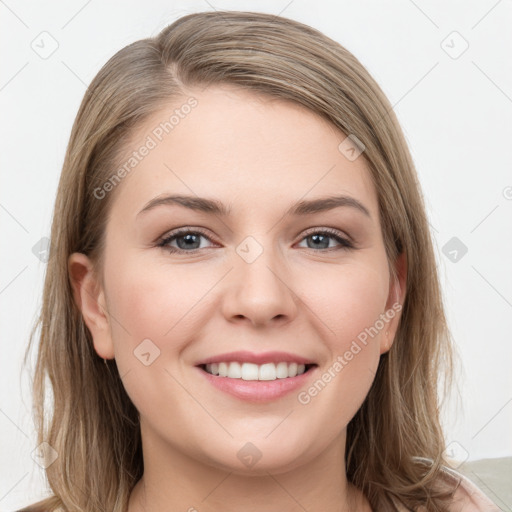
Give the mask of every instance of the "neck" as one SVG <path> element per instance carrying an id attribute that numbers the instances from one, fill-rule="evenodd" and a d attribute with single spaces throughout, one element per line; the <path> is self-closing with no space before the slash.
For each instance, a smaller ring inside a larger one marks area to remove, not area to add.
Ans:
<path id="1" fill-rule="evenodd" d="M 191 457 L 155 436 L 142 436 L 144 448 L 144 475 L 137 483 L 131 494 L 127 512 L 166 512 L 171 509 L 189 512 L 232 512 L 243 510 L 247 512 L 264 510 L 268 512 L 358 512 L 372 512 L 368 502 L 360 491 L 347 481 L 344 462 L 345 432 L 315 458 L 286 471 L 262 469 L 249 475 L 223 469 Z"/>

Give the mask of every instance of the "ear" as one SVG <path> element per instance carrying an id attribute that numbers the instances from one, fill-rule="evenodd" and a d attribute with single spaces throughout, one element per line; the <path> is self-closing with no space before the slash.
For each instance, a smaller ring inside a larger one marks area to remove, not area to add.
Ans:
<path id="1" fill-rule="evenodd" d="M 402 252 L 397 258 L 395 263 L 396 279 L 391 273 L 390 277 L 389 292 L 385 312 L 386 317 L 388 320 L 381 337 L 380 346 L 380 354 L 386 353 L 392 346 L 398 327 L 405 299 L 406 289 L 407 262 L 405 252 Z"/>
<path id="2" fill-rule="evenodd" d="M 114 358 L 114 350 L 104 292 L 98 280 L 91 261 L 85 254 L 79 253 L 72 253 L 68 259 L 68 271 L 73 291 L 75 302 L 80 310 L 85 322 L 91 333 L 95 350 L 99 356 L 105 359 L 110 359 Z"/>

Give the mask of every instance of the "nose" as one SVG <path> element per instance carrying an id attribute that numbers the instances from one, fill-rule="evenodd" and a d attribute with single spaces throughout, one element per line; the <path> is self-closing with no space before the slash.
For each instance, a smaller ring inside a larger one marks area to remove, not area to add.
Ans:
<path id="1" fill-rule="evenodd" d="M 223 314 L 228 321 L 235 322 L 248 322 L 257 327 L 279 323 L 285 324 L 291 321 L 297 313 L 299 299 L 293 289 L 290 274 L 285 268 L 281 258 L 277 256 L 275 251 L 266 248 L 255 261 L 249 262 L 234 252 L 234 268 L 228 275 L 223 302 Z"/>

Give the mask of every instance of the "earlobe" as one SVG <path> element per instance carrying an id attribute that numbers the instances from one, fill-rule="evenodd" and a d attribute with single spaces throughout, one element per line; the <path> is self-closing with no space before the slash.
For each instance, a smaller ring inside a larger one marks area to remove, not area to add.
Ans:
<path id="1" fill-rule="evenodd" d="M 393 344 L 398 327 L 406 295 L 407 271 L 407 262 L 405 252 L 402 252 L 397 258 L 395 265 L 396 278 L 391 274 L 390 281 L 388 298 L 385 313 L 387 321 L 387 326 L 381 336 L 380 350 L 380 354 L 387 352 Z"/>
<path id="2" fill-rule="evenodd" d="M 114 353 L 109 320 L 104 291 L 99 283 L 92 263 L 86 255 L 81 253 L 72 253 L 68 259 L 68 271 L 75 302 L 80 311 L 93 339 L 94 347 L 99 356 L 106 359 L 110 359 L 114 357 Z"/>

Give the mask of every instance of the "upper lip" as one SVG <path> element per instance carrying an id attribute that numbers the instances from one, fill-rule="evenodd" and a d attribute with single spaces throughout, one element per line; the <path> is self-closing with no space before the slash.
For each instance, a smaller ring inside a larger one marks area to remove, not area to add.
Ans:
<path id="1" fill-rule="evenodd" d="M 267 363 L 277 363 L 282 362 L 302 364 L 315 364 L 314 362 L 306 358 L 287 352 L 277 352 L 277 351 L 258 353 L 254 353 L 247 351 L 237 351 L 235 352 L 226 353 L 206 358 L 198 362 L 196 366 L 214 363 L 227 362 L 232 362 L 251 363 L 260 365 Z"/>

